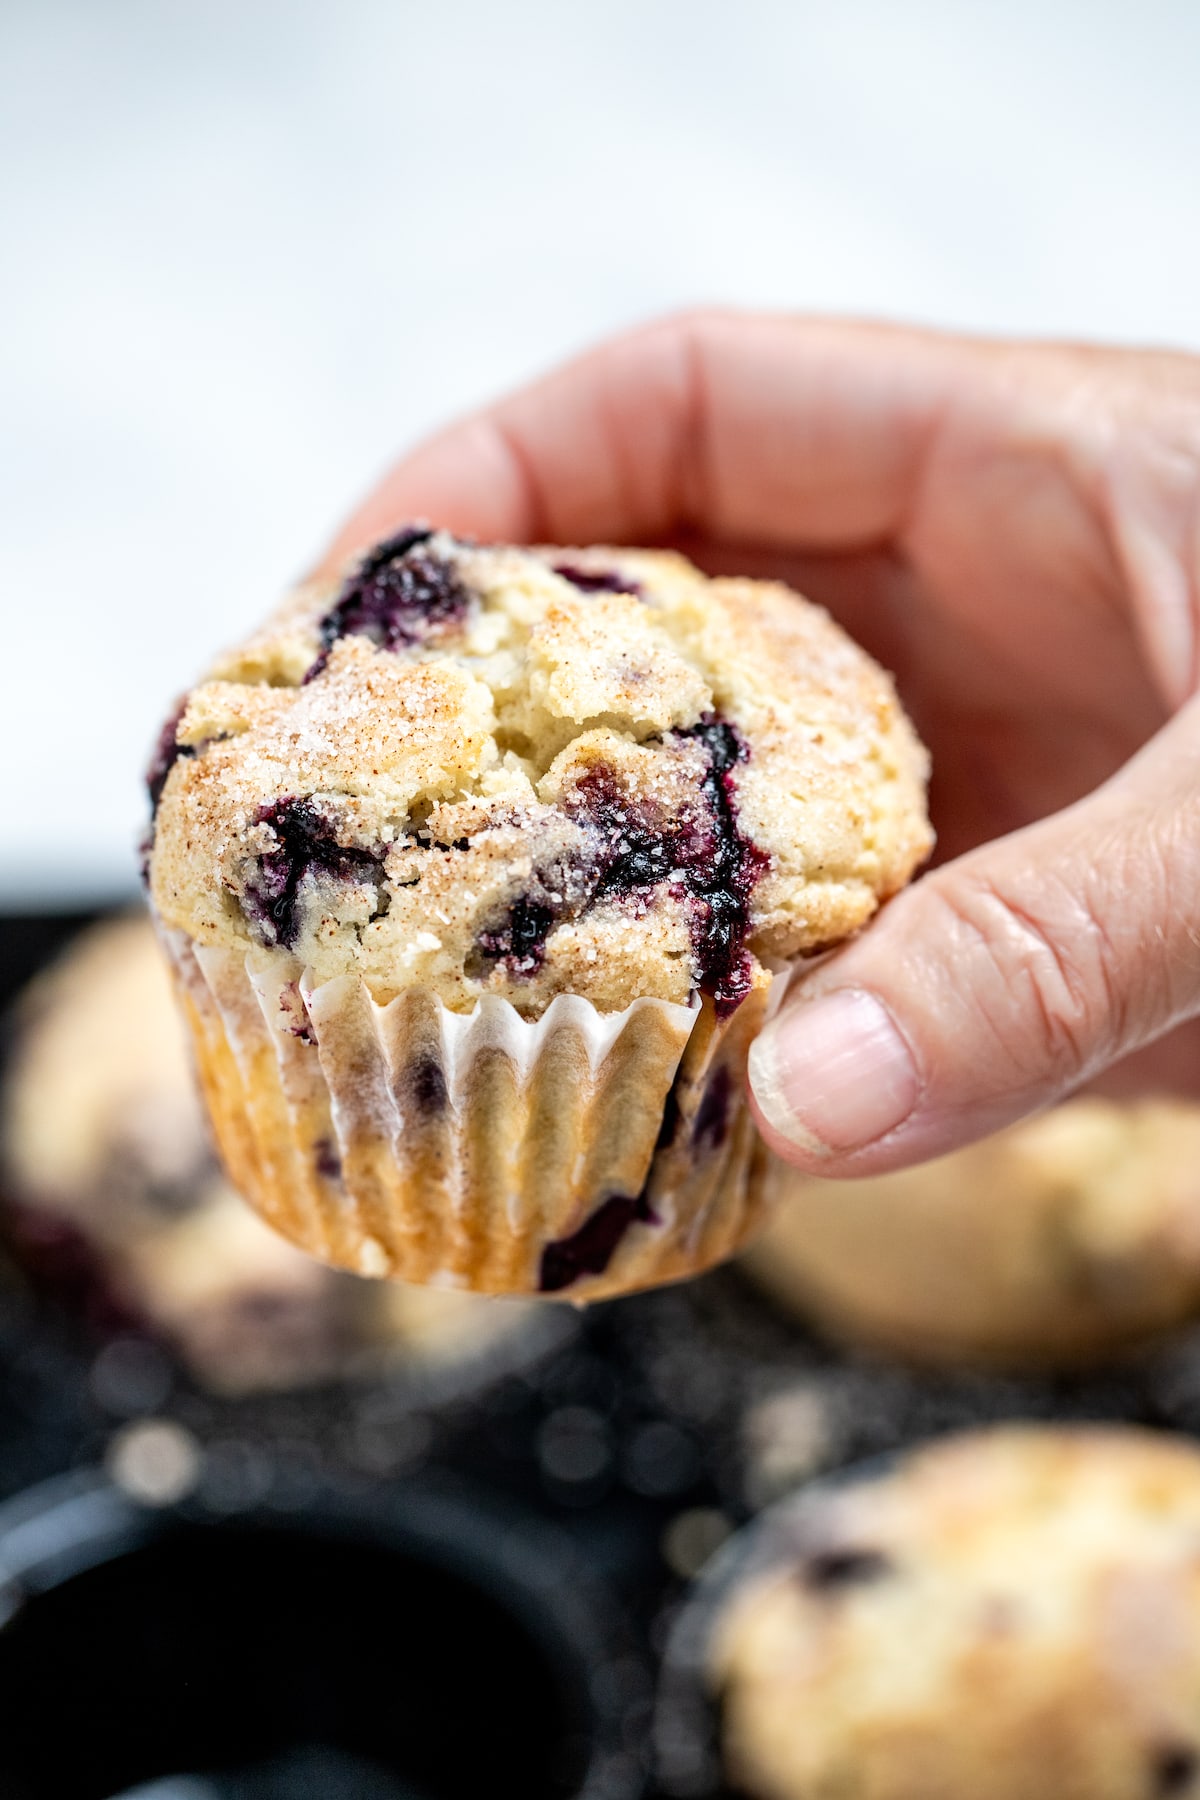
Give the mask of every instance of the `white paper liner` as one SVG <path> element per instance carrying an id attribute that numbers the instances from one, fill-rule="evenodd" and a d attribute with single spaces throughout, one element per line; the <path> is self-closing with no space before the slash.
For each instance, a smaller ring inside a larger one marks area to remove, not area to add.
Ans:
<path id="1" fill-rule="evenodd" d="M 557 996 L 539 1020 L 526 1020 L 499 996 L 483 996 L 467 1014 L 451 1013 L 436 995 L 412 989 L 381 1006 L 355 974 L 316 984 L 297 960 L 280 951 L 247 954 L 197 946 L 181 932 L 161 932 L 193 1031 L 200 1073 L 221 1150 L 233 1180 L 271 1224 L 324 1260 L 366 1274 L 493 1293 L 553 1292 L 575 1302 L 692 1274 L 736 1250 L 758 1218 L 764 1158 L 742 1094 L 748 1044 L 786 985 L 766 975 L 725 1023 L 706 1005 L 638 999 L 620 1013 L 602 1014 L 579 996 Z"/>

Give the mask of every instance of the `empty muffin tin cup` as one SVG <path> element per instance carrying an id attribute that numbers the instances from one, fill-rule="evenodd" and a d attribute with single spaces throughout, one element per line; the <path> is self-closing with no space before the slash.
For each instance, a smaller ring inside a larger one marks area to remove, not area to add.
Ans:
<path id="1" fill-rule="evenodd" d="M 136 1504 L 103 1476 L 89 1472 L 55 1480 L 0 1508 L 0 1682 L 5 1697 L 0 1749 L 0 1791 L 7 1800 L 290 1800 L 475 1800 L 485 1792 L 522 1794 L 524 1800 L 635 1800 L 646 1779 L 629 1708 L 644 1700 L 648 1679 L 574 1552 L 543 1524 L 447 1489 L 401 1490 L 385 1501 L 327 1493 L 298 1508 L 210 1512 L 200 1499 L 156 1509 Z"/>

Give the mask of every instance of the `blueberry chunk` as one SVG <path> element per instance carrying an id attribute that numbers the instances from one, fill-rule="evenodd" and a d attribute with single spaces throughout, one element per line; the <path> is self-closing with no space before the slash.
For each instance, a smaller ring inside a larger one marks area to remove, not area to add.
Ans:
<path id="1" fill-rule="evenodd" d="M 543 1250 L 540 1267 L 539 1290 L 544 1293 L 560 1292 L 583 1276 L 604 1273 L 628 1228 L 635 1222 L 656 1223 L 656 1217 L 643 1196 L 614 1195 L 605 1200 L 571 1236 L 547 1244 Z"/>
<path id="2" fill-rule="evenodd" d="M 511 907 L 501 925 L 494 929 L 482 932 L 478 939 L 478 948 L 487 960 L 502 963 L 511 976 L 528 978 L 536 974 L 544 962 L 546 940 L 556 921 L 555 913 L 551 907 L 528 898 L 520 898 Z"/>
<path id="3" fill-rule="evenodd" d="M 443 1067 L 433 1055 L 420 1055 L 404 1071 L 403 1092 L 415 1111 L 434 1118 L 446 1110 L 449 1098 Z"/>
<path id="4" fill-rule="evenodd" d="M 293 948 L 301 930 L 299 895 L 305 876 L 320 872 L 347 881 L 381 881 L 381 858 L 364 849 L 339 844 L 329 821 L 310 800 L 288 796 L 259 809 L 255 822 L 269 826 L 278 846 L 259 857 L 253 878 L 246 882 L 242 902 L 243 910 L 258 928 L 263 943 Z"/>
<path id="5" fill-rule="evenodd" d="M 744 944 L 749 931 L 751 893 L 770 859 L 741 833 L 738 824 L 732 771 L 749 753 L 736 727 L 712 714 L 694 727 L 678 734 L 700 743 L 708 754 L 709 768 L 703 782 L 712 820 L 710 843 L 700 848 L 688 882 L 697 900 L 697 921 L 693 928 L 693 945 L 700 967 L 700 986 L 712 996 L 719 1017 L 730 1015 L 750 990 L 753 964 Z"/>
<path id="6" fill-rule="evenodd" d="M 145 777 L 152 817 L 156 814 L 168 776 L 178 760 L 193 757 L 196 753 L 194 747 L 177 743 L 177 730 L 186 709 L 186 700 L 180 702 L 171 715 L 163 724 Z"/>
<path id="7" fill-rule="evenodd" d="M 736 727 L 714 714 L 673 735 L 699 744 L 709 763 L 700 783 L 700 804 L 694 817 L 665 820 L 641 817 L 619 796 L 606 772 L 598 769 L 581 784 L 592 813 L 612 844 L 609 860 L 597 883 L 595 897 L 631 895 L 668 878 L 679 882 L 692 901 L 689 924 L 701 989 L 712 996 L 719 1017 L 733 1012 L 749 990 L 753 964 L 744 944 L 749 931 L 750 895 L 769 859 L 738 830 L 732 771 L 749 753 Z"/>
<path id="8" fill-rule="evenodd" d="M 609 856 L 595 887 L 594 898 L 631 896 L 669 878 L 679 883 L 692 901 L 689 924 L 701 990 L 712 995 L 719 1017 L 731 1013 L 749 990 L 753 962 L 745 949 L 751 892 L 769 859 L 738 830 L 732 772 L 748 753 L 734 725 L 711 714 L 696 725 L 673 734 L 698 744 L 708 760 L 693 816 L 665 820 L 642 814 L 619 794 L 611 777 L 604 769 L 595 770 L 579 785 L 591 815 L 610 842 Z"/>
<path id="9" fill-rule="evenodd" d="M 434 638 L 462 622 L 472 599 L 450 562 L 423 549 L 433 534 L 428 528 L 409 527 L 374 547 L 348 579 L 334 604 L 319 623 L 322 653 L 305 678 L 307 682 L 322 671 L 333 643 L 348 635 L 365 636 L 382 649 L 393 651 Z"/>
<path id="10" fill-rule="evenodd" d="M 553 571 L 584 593 L 606 592 L 623 593 L 638 597 L 642 594 L 641 584 L 632 577 L 614 569 L 604 570 L 586 569 L 567 560 L 552 564 Z"/>
<path id="11" fill-rule="evenodd" d="M 688 926 L 701 989 L 712 996 L 719 1017 L 728 1016 L 748 993 L 754 964 L 744 945 L 749 929 L 751 891 L 769 859 L 737 829 L 732 770 L 748 753 L 735 727 L 712 714 L 696 726 L 672 735 L 699 744 L 706 764 L 692 800 L 668 816 L 651 801 L 625 793 L 611 768 L 601 764 L 591 767 L 575 786 L 574 814 L 594 848 L 570 870 L 570 879 L 539 880 L 536 890 L 519 897 L 501 921 L 480 934 L 476 946 L 485 960 L 503 963 L 511 976 L 529 978 L 543 967 L 546 941 L 555 926 L 608 899 L 635 900 L 667 882 L 688 902 Z"/>

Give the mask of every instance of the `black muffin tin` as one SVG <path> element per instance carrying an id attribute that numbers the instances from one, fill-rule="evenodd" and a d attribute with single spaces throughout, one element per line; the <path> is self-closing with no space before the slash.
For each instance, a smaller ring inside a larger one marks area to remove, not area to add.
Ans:
<path id="1" fill-rule="evenodd" d="M 621 1624 L 571 1538 L 486 1495 L 428 1480 L 388 1494 L 356 1494 L 331 1484 L 303 1495 L 270 1491 L 253 1505 L 213 1510 L 201 1495 L 168 1509 L 139 1506 L 103 1477 L 84 1473 L 57 1480 L 0 1510 L 0 1696 L 0 1792 L 9 1800 L 96 1800 L 169 1782 L 223 1799 L 280 1792 L 295 1800 L 348 1794 L 474 1800 L 482 1792 L 621 1800 L 642 1790 L 640 1756 L 626 1743 L 629 1692 L 648 1697 Z"/>
<path id="2" fill-rule="evenodd" d="M 717 1498 L 709 1447 L 688 1423 L 664 1412 L 627 1356 L 612 1306 L 552 1316 L 568 1324 L 503 1372 L 442 1387 L 383 1376 L 302 1391 L 223 1400 L 198 1389 L 164 1348 L 107 1305 L 102 1285 L 69 1243 L 42 1259 L 47 1280 L 0 1270 L 0 1582 L 0 1797 L 4 1800 L 233 1800 L 453 1799 L 488 1792 L 633 1800 L 649 1791 L 654 1645 L 663 1602 L 681 1585 L 662 1555 L 663 1535 L 682 1511 L 711 1508 Z M 149 1508 L 121 1490 L 120 1442 L 145 1422 L 167 1422 L 193 1449 L 196 1473 L 178 1504 Z M 91 919 L 78 915 L 0 923 L 0 1006 Z"/>
<path id="3" fill-rule="evenodd" d="M 447 1800 L 488 1792 L 624 1800 L 654 1794 L 650 1714 L 658 1665 L 702 1556 L 763 1501 L 749 1421 L 776 1396 L 807 1395 L 830 1425 L 807 1473 L 826 1473 L 946 1430 L 1006 1418 L 1123 1418 L 1190 1431 L 1200 1425 L 1200 1335 L 1187 1333 L 1115 1370 L 1067 1382 L 913 1373 L 876 1359 L 841 1355 L 785 1317 L 734 1267 L 684 1285 L 589 1308 L 563 1340 L 498 1378 L 441 1394 L 383 1380 L 222 1402 L 197 1390 L 161 1347 L 88 1300 L 88 1272 L 65 1270 L 69 1306 L 20 1279 L 0 1280 L 0 1547 L 0 1792 L 0 1800 L 396 1800 Z M 176 1505 L 140 1506 L 100 1472 L 125 1433 L 145 1420 L 167 1421 L 195 1447 L 196 1478 Z M 89 919 L 76 915 L 0 921 L 0 1006 Z"/>

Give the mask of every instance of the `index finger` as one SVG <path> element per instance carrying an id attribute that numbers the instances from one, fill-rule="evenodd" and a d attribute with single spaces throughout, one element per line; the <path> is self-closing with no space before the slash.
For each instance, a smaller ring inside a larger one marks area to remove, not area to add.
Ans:
<path id="1" fill-rule="evenodd" d="M 844 549 L 889 539 L 900 529 L 919 483 L 927 445 L 966 347 L 963 341 L 898 327 L 778 316 L 700 313 L 670 318 L 610 342 L 433 437 L 403 458 L 347 523 L 329 552 L 331 565 L 413 517 L 487 540 L 654 543 L 689 531 L 705 537 L 806 549 Z"/>

